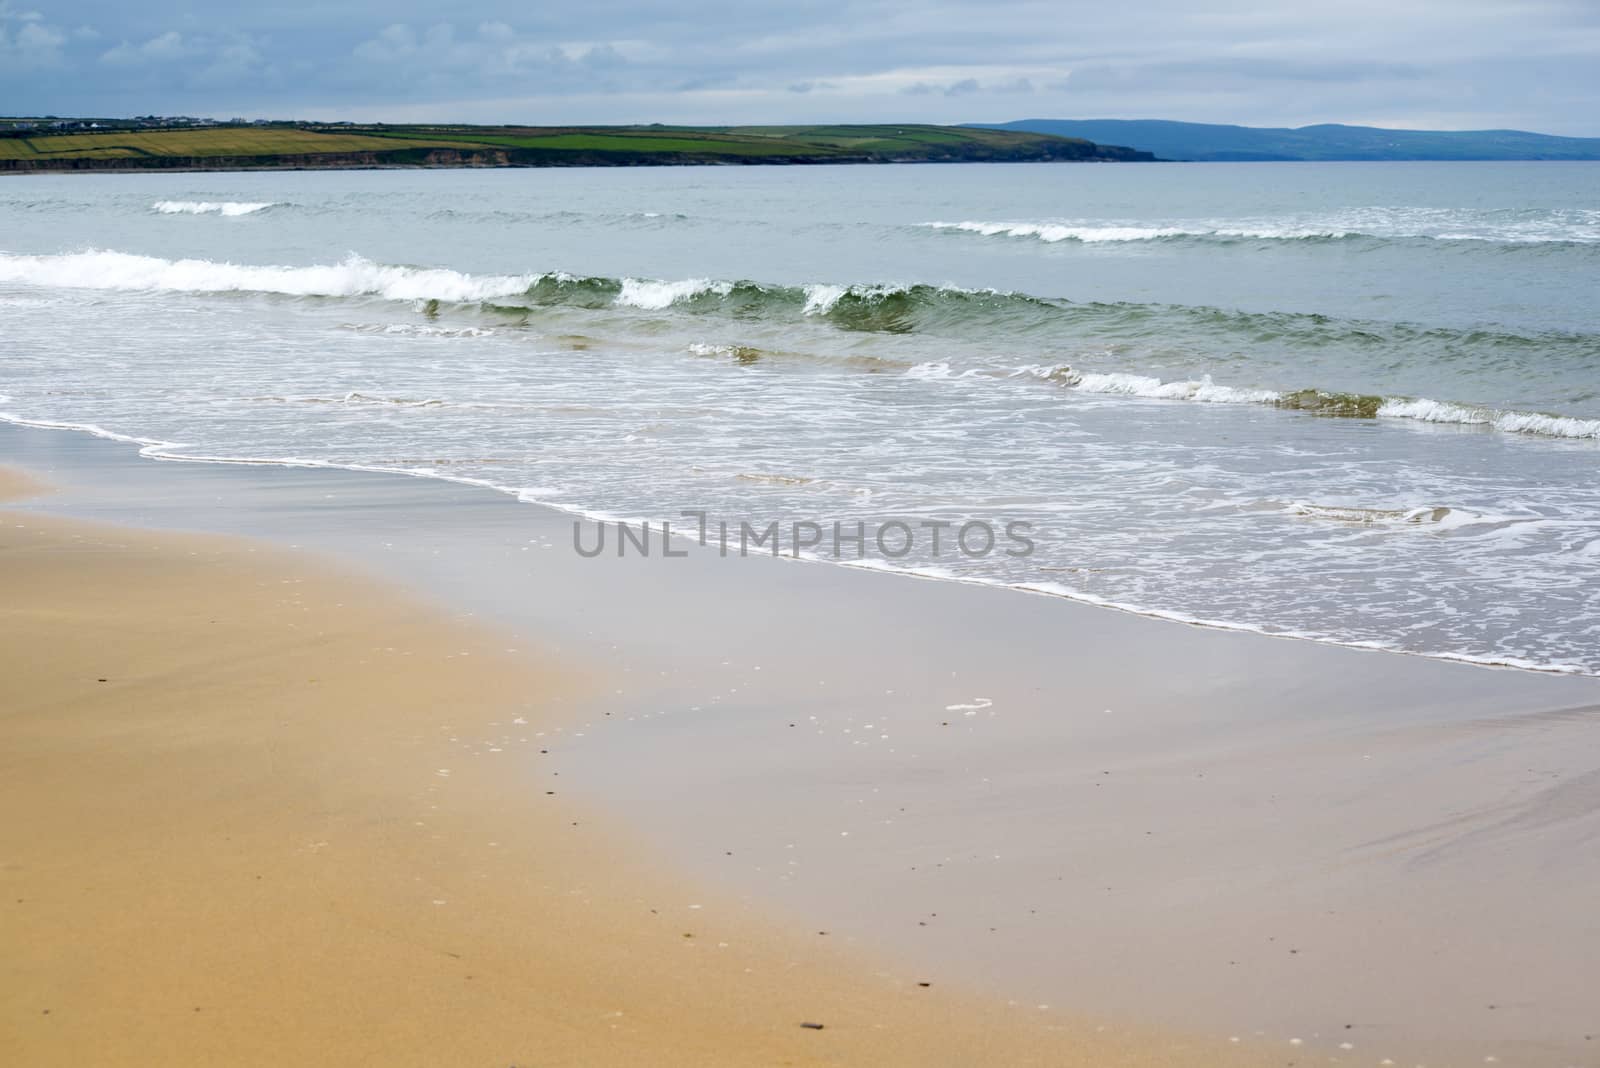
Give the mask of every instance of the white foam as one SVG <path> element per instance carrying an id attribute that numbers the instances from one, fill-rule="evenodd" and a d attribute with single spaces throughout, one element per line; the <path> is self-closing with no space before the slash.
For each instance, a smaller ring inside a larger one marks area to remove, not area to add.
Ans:
<path id="1" fill-rule="evenodd" d="M 1154 399 L 1188 400 L 1211 403 L 1258 404 L 1275 402 L 1281 395 L 1277 391 L 1234 387 L 1215 384 L 1208 375 L 1198 380 L 1182 380 L 1164 381 L 1158 378 L 1125 373 L 1083 373 L 1067 379 L 1070 388 L 1087 393 L 1113 394 Z"/>
<path id="2" fill-rule="evenodd" d="M 215 214 L 227 217 L 238 217 L 257 213 L 279 205 L 273 202 L 243 202 L 175 201 L 164 200 L 152 204 L 152 210 L 162 214 L 190 214 L 194 215 Z"/>
<path id="3" fill-rule="evenodd" d="M 1447 403 L 1424 398 L 1414 399 L 1395 398 L 1387 400 L 1377 409 L 1380 417 L 1409 419 L 1432 423 L 1483 426 L 1506 432 L 1575 439 L 1600 439 L 1600 420 L 1517 411 L 1505 411 Z"/>
<path id="4" fill-rule="evenodd" d="M 1165 400 L 1184 400 L 1208 403 L 1247 404 L 1276 404 L 1284 398 L 1282 391 L 1215 384 L 1208 375 L 1196 380 L 1169 380 L 1122 372 L 1079 372 L 1066 365 L 1026 365 L 1013 370 L 1008 377 L 1031 377 L 1057 382 L 1079 392 Z M 1467 426 L 1478 426 L 1503 432 L 1573 439 L 1600 439 L 1600 420 L 1529 412 L 1501 410 L 1442 402 L 1425 398 L 1386 398 L 1375 411 L 1378 417 Z M 933 377 L 930 365 L 919 365 L 912 377 Z"/>
<path id="5" fill-rule="evenodd" d="M 928 361 L 908 368 L 904 373 L 904 377 L 913 379 L 934 380 L 951 378 L 954 372 L 947 361 Z"/>
<path id="6" fill-rule="evenodd" d="M 849 561 L 831 561 L 804 553 L 798 558 L 804 562 L 832 562 L 837 566 L 882 571 L 909 578 L 1003 588 L 1027 594 L 1050 596 L 1139 616 L 1210 629 L 1241 632 L 1288 640 L 1300 640 L 1366 651 L 1384 652 L 1498 668 L 1505 668 L 1555 674 L 1594 675 L 1585 665 L 1558 661 L 1541 661 L 1506 655 L 1479 655 L 1449 651 L 1418 651 L 1390 641 L 1346 639 L 1329 635 L 1232 620 L 1216 619 L 1180 611 L 1166 610 L 1115 600 L 1053 582 L 1017 582 L 962 573 L 958 575 L 942 568 L 898 566 L 875 560 Z"/>
<path id="7" fill-rule="evenodd" d="M 802 312 L 806 315 L 819 315 L 828 313 L 848 291 L 848 287 L 831 284 L 813 284 L 803 287 L 806 299 Z"/>
<path id="8" fill-rule="evenodd" d="M 903 373 L 903 377 L 912 379 L 929 380 L 962 379 L 982 377 L 986 374 L 982 368 L 971 368 L 958 372 L 945 361 L 928 361 L 910 367 Z"/>
<path id="9" fill-rule="evenodd" d="M 1427 525 L 1431 527 L 1455 527 L 1480 517 L 1444 506 L 1427 505 L 1395 508 L 1373 508 L 1354 505 L 1328 505 L 1302 501 L 1292 503 L 1285 508 L 1286 514 L 1299 517 L 1330 520 L 1367 526 Z"/>
<path id="10" fill-rule="evenodd" d="M 807 564 L 827 563 L 848 568 L 886 572 L 908 578 L 1004 588 L 1027 594 L 1051 596 L 1141 616 L 1214 629 L 1260 634 L 1282 639 L 1303 640 L 1361 650 L 1382 651 L 1485 666 L 1558 674 L 1593 675 L 1584 665 L 1551 660 L 1543 661 L 1508 655 L 1479 655 L 1449 651 L 1417 651 L 1389 641 L 1348 639 L 1233 620 L 1215 619 L 1179 611 L 1158 609 L 1108 598 L 1053 582 L 1021 582 L 928 566 L 909 567 L 871 558 L 860 560 L 829 560 L 808 551 L 795 558 L 778 558 Z M 488 489 L 565 514 L 597 521 L 641 521 L 639 517 L 535 498 L 556 491 L 542 487 L 514 487 L 479 478 L 449 474 L 438 470 L 355 463 L 343 463 L 296 457 L 273 458 L 205 455 L 183 452 L 179 443 L 126 435 L 91 424 L 46 420 L 0 411 L 0 421 L 31 427 L 86 432 L 95 436 L 139 446 L 140 454 L 153 459 L 195 463 L 257 465 L 344 470 L 425 478 Z M 0 403 L 12 403 L 14 398 L 0 394 Z"/>
<path id="11" fill-rule="evenodd" d="M 338 264 L 307 266 L 252 266 L 198 259 L 175 260 L 103 250 L 54 255 L 16 255 L 0 253 L 0 281 L 67 288 L 208 293 L 225 292 L 258 292 L 302 296 L 375 296 L 399 300 L 435 299 L 454 302 L 468 302 L 522 294 L 539 279 L 540 275 L 472 275 L 446 269 L 385 266 L 352 254 Z"/>
<path id="12" fill-rule="evenodd" d="M 344 328 L 359 333 L 427 337 L 458 338 L 474 338 L 494 336 L 494 331 L 490 329 L 471 327 L 448 327 L 425 324 L 392 323 L 388 324 L 374 323 L 345 324 Z"/>
<path id="13" fill-rule="evenodd" d="M 614 302 L 618 306 L 634 307 L 646 310 L 662 310 L 674 304 L 709 293 L 725 296 L 732 291 L 732 283 L 700 278 L 671 281 L 660 281 L 624 278 L 620 291 Z"/>
<path id="14" fill-rule="evenodd" d="M 1169 220 L 1162 225 L 1134 224 L 1100 220 L 933 221 L 919 224 L 923 228 L 970 233 L 988 237 L 1029 238 L 1048 243 L 1068 241 L 1087 243 L 1150 241 L 1171 238 L 1283 241 L 1361 237 L 1389 240 L 1475 241 L 1513 245 L 1600 242 L 1600 230 L 1592 210 L 1555 209 L 1507 217 L 1502 211 L 1373 206 L 1336 211 L 1328 214 L 1254 218 Z"/>
<path id="15" fill-rule="evenodd" d="M 749 346 L 733 344 L 716 344 L 700 342 L 694 342 L 686 346 L 686 351 L 695 356 L 708 357 L 734 357 L 744 359 L 752 358 L 760 355 L 760 351 Z"/>
<path id="16" fill-rule="evenodd" d="M 975 233 L 984 236 L 1001 236 L 1015 238 L 1033 238 L 1048 243 L 1071 241 L 1086 243 L 1115 243 L 1150 241 L 1177 237 L 1270 239 L 1287 240 L 1318 237 L 1335 238 L 1346 236 L 1347 231 L 1304 227 L 1211 228 L 1071 224 L 1059 222 L 1000 222 L 978 221 L 946 222 L 937 221 L 919 224 L 927 228 Z"/>

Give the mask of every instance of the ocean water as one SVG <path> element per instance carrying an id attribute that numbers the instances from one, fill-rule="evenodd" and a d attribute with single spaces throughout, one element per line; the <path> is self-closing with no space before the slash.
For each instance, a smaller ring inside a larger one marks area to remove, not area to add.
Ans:
<path id="1" fill-rule="evenodd" d="M 0 413 L 15 421 L 75 426 L 138 441 L 151 456 L 342 465 L 461 479 L 584 515 L 674 520 L 695 509 L 717 521 L 906 524 L 916 533 L 909 553 L 889 560 L 868 539 L 866 564 L 1013 587 L 1209 624 L 1542 670 L 1600 673 L 1600 164 L 1011 165 L 27 176 L 0 180 Z M 920 522 L 1030 523 L 1031 555 L 935 553 Z"/>

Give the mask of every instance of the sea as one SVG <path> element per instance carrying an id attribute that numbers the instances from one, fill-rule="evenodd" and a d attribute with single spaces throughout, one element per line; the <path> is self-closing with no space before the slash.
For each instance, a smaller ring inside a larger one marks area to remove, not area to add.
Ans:
<path id="1" fill-rule="evenodd" d="M 978 582 L 1194 623 L 1531 670 L 1600 675 L 1600 163 L 1006 164 L 44 175 L 0 178 L 0 417 L 124 439 L 154 459 L 334 466 L 457 480 L 596 520 L 735 527 L 867 531 L 861 543 L 780 546 L 822 566 L 875 567 L 942 581 Z M 952 551 L 951 531 L 1009 528 L 1027 536 L 987 552 Z"/>

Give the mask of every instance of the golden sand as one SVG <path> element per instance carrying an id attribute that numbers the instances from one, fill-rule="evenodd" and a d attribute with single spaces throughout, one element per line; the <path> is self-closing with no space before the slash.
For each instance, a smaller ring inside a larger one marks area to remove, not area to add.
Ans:
<path id="1" fill-rule="evenodd" d="M 0 467 L 0 501 L 5 501 L 32 496 L 45 492 L 45 487 L 20 472 Z"/>
<path id="2" fill-rule="evenodd" d="M 1256 1051 L 1116 1029 L 932 986 L 786 932 L 745 910 L 644 868 L 593 815 L 568 804 L 537 760 L 598 673 L 552 668 L 490 633 L 303 557 L 233 540 L 137 532 L 0 512 L 0 985 L 0 1048 L 11 1065 L 521 1065 L 1122 1065 L 1267 1063 Z M 4 478 L 0 492 L 25 493 L 25 480 Z"/>

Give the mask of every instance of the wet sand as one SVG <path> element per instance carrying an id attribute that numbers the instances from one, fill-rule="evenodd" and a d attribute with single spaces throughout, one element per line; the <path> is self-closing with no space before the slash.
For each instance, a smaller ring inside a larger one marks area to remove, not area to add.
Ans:
<path id="1" fill-rule="evenodd" d="M 467 486 L 347 471 L 148 463 L 123 446 L 62 432 L 0 428 L 0 448 L 59 487 L 44 509 L 78 518 L 257 535 L 313 548 L 375 578 L 405 586 L 604 679 L 549 730 L 548 754 L 520 760 L 504 795 L 539 794 L 557 771 L 564 795 L 614 823 L 615 839 L 642 868 L 687 880 L 678 916 L 763 916 L 804 945 L 891 963 L 892 973 L 1018 1005 L 1060 1023 L 1064 1012 L 1146 1023 L 1204 1037 L 1197 1050 L 1258 1040 L 1287 1057 L 1346 1063 L 1577 1065 L 1592 1061 L 1600 926 L 1589 899 L 1599 878 L 1600 774 L 1595 761 L 1600 681 L 1499 670 L 1185 626 L 1042 597 L 773 559 L 578 559 L 569 517 Z M 493 732 L 459 733 L 457 760 L 493 746 Z"/>
<path id="2" fill-rule="evenodd" d="M 7 814 L 0 837 L 0 1048 L 8 1065 L 78 1065 L 1131 1064 L 1279 1064 L 1266 1054 L 992 1001 L 791 932 L 725 894 L 670 876 L 636 854 L 604 814 L 567 798 L 563 777 L 544 762 L 562 727 L 609 682 L 604 664 L 509 647 L 505 635 L 302 554 L 231 538 L 161 533 L 0 511 L 0 806 Z M 0 497 L 19 497 L 39 487 L 0 474 Z"/>

